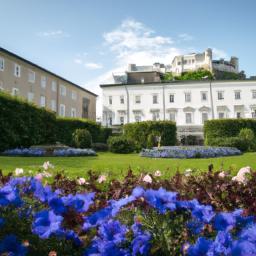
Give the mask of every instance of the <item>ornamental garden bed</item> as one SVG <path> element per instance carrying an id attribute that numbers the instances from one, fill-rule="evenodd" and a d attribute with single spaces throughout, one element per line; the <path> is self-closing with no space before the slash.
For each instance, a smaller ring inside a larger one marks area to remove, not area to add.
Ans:
<path id="1" fill-rule="evenodd" d="M 51 156 L 63 157 L 72 156 L 96 156 L 96 152 L 92 149 L 85 149 L 68 147 L 63 145 L 48 145 L 46 146 L 35 146 L 28 148 L 18 148 L 6 150 L 2 153 L 2 155 L 7 156 L 25 156 L 29 157 L 30 156 L 34 157 Z"/>
<path id="2" fill-rule="evenodd" d="M 161 172 L 157 171 L 152 175 L 144 173 L 136 177 L 130 170 L 122 181 L 110 180 L 102 175 L 98 176 L 90 171 L 87 180 L 81 177 L 72 180 L 62 173 L 57 174 L 51 182 L 46 176 L 26 177 L 21 169 L 15 171 L 16 176 L 4 176 L 0 174 L 0 253 L 11 255 L 141 255 L 255 255 L 256 249 L 255 198 L 256 173 L 249 168 L 242 168 L 235 177 L 231 177 L 229 172 L 206 172 L 199 176 L 195 176 L 188 172 L 184 175 L 178 173 L 170 179 L 165 180 L 161 179 Z M 51 173 L 51 163 L 45 163 L 43 172 Z"/>
<path id="3" fill-rule="evenodd" d="M 140 152 L 140 156 L 144 157 L 155 158 L 206 158 L 219 157 L 228 156 L 241 155 L 242 153 L 241 151 L 236 148 L 230 147 L 218 147 L 198 146 L 164 146 L 160 147 L 154 147 L 151 149 L 144 149 Z"/>

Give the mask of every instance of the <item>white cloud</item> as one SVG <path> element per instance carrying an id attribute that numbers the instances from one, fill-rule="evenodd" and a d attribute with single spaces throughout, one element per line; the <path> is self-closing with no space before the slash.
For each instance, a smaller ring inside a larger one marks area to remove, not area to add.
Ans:
<path id="1" fill-rule="evenodd" d="M 84 65 L 86 68 L 94 70 L 95 69 L 102 69 L 103 68 L 102 64 L 90 62 L 89 63 L 85 63 Z"/>
<path id="2" fill-rule="evenodd" d="M 39 37 L 52 38 L 58 38 L 69 37 L 71 36 L 67 33 L 61 30 L 50 30 L 52 31 L 48 31 L 40 32 L 37 34 Z"/>
<path id="3" fill-rule="evenodd" d="M 186 41 L 190 41 L 194 40 L 194 37 L 189 34 L 185 33 L 181 33 L 183 34 L 179 34 L 178 36 L 181 40 Z"/>
<path id="4" fill-rule="evenodd" d="M 74 61 L 74 63 L 78 64 L 82 64 L 83 63 L 82 59 L 78 58 L 75 58 Z"/>
<path id="5" fill-rule="evenodd" d="M 219 49 L 213 47 L 212 49 L 213 53 L 213 57 L 214 59 L 218 59 L 222 58 L 226 59 L 228 58 L 228 54 L 223 50 Z"/>

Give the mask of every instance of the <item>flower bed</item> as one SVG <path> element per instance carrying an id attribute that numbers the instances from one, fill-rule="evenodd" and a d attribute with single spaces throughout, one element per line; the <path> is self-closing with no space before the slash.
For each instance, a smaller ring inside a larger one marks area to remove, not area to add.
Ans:
<path id="1" fill-rule="evenodd" d="M 182 177 L 169 181 L 160 181 L 161 172 L 156 171 L 154 175 L 144 175 L 135 178 L 130 171 L 122 183 L 114 181 L 102 186 L 102 179 L 90 172 L 89 179 L 70 180 L 61 174 L 56 176 L 51 186 L 42 184 L 43 182 L 33 177 L 13 177 L 0 175 L 0 254 L 5 253 L 12 255 L 33 255 L 39 252 L 43 255 L 103 255 L 243 255 L 256 255 L 256 240 L 255 235 L 256 229 L 255 216 L 250 216 L 246 210 L 236 209 L 229 211 L 218 211 L 208 204 L 203 204 L 195 199 L 185 199 L 180 197 L 178 193 L 166 190 L 162 185 L 172 187 L 179 183 Z M 240 186 L 239 180 L 229 178 L 228 174 L 217 173 L 217 177 L 210 173 L 205 178 L 205 183 L 214 176 L 219 183 L 221 179 L 224 184 L 228 180 Z M 243 189 L 248 189 L 252 184 L 242 183 Z M 253 172 L 250 180 L 255 182 L 256 176 Z M 232 198 L 226 198 L 222 200 L 233 202 Z M 236 176 L 240 176 L 247 171 L 242 171 Z M 214 192 L 209 197 L 214 201 Z M 191 177 L 183 176 L 184 180 Z"/>
<path id="2" fill-rule="evenodd" d="M 193 146 L 188 146 L 186 147 L 182 146 L 164 146 L 159 148 L 155 147 L 151 149 L 143 149 L 140 154 L 140 156 L 144 157 L 157 158 L 205 158 L 220 157 L 227 156 L 240 155 L 241 151 L 235 148 L 229 147 L 215 147 Z"/>
<path id="3" fill-rule="evenodd" d="M 49 156 L 49 153 L 46 149 L 42 148 L 15 148 L 17 149 L 12 149 L 4 151 L 2 155 L 11 156 Z M 63 148 L 59 149 L 53 149 L 50 155 L 53 156 L 95 156 L 96 154 L 95 150 L 89 149 L 69 148 Z"/>

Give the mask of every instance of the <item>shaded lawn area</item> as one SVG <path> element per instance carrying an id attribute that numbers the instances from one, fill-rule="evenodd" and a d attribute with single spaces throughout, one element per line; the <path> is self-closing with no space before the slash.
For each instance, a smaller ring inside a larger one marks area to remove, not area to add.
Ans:
<path id="1" fill-rule="evenodd" d="M 65 170 L 66 174 L 71 177 L 86 177 L 87 170 L 92 170 L 98 173 L 105 174 L 114 178 L 120 178 L 126 174 L 129 167 L 137 174 L 141 172 L 153 172 L 157 170 L 161 171 L 164 177 L 169 177 L 175 173 L 178 170 L 182 172 L 188 168 L 203 171 L 207 170 L 209 164 L 213 164 L 216 171 L 222 168 L 226 170 L 231 169 L 234 174 L 242 167 L 246 166 L 250 166 L 254 169 L 256 169 L 256 153 L 246 153 L 240 156 L 224 157 L 220 158 L 198 159 L 157 159 L 143 158 L 136 154 L 115 154 L 107 152 L 108 153 L 98 153 L 98 156 L 92 157 L 6 157 L 0 156 L 0 168 L 6 173 L 15 170 L 15 168 L 22 168 L 27 171 L 31 169 L 34 173 L 39 170 L 45 161 L 50 161 L 55 167 L 54 172 Z"/>

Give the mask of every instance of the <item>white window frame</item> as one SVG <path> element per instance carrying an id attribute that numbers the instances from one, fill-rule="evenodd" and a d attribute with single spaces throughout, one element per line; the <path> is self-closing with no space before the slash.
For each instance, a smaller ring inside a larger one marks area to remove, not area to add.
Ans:
<path id="1" fill-rule="evenodd" d="M 142 118 L 141 120 L 141 115 L 138 115 L 138 114 L 134 116 L 135 123 L 136 122 L 141 122 Z"/>
<path id="2" fill-rule="evenodd" d="M 152 115 L 152 120 L 155 121 L 159 121 L 160 119 L 160 114 L 157 110 L 157 112 L 153 112 Z"/>
<path id="3" fill-rule="evenodd" d="M 34 98 L 34 93 L 32 92 L 28 92 L 27 98 L 28 100 L 28 102 L 33 102 Z"/>
<path id="4" fill-rule="evenodd" d="M 206 91 L 202 91 L 201 94 L 201 101 L 205 101 L 203 102 L 208 101 L 208 92 Z M 203 98 L 203 96 L 205 93 L 206 99 Z"/>
<path id="5" fill-rule="evenodd" d="M 51 90 L 54 92 L 58 91 L 57 90 L 57 82 L 54 80 L 52 80 L 51 85 Z"/>
<path id="6" fill-rule="evenodd" d="M 110 97 L 109 95 L 108 100 L 109 105 L 112 105 L 113 103 L 113 99 L 111 95 Z"/>
<path id="7" fill-rule="evenodd" d="M 225 112 L 218 112 L 218 119 L 225 119 Z M 220 114 L 223 114 L 223 117 L 220 117 Z"/>
<path id="8" fill-rule="evenodd" d="M 72 89 L 71 96 L 72 100 L 77 100 L 77 92 L 73 90 Z"/>
<path id="9" fill-rule="evenodd" d="M 235 91 L 234 92 L 235 96 L 235 100 L 241 100 L 241 91 L 239 90 Z M 239 96 L 237 99 L 238 94 Z"/>
<path id="10" fill-rule="evenodd" d="M 0 71 L 4 71 L 5 65 L 5 59 L 2 57 L 0 57 Z"/>
<path id="11" fill-rule="evenodd" d="M 240 111 L 236 111 L 235 114 L 236 114 L 235 118 L 239 119 L 242 118 L 242 112 Z M 238 118 L 238 114 L 239 112 L 240 116 Z"/>
<path id="12" fill-rule="evenodd" d="M 207 112 L 202 112 L 201 114 L 202 124 L 206 123 L 204 122 L 208 120 L 209 120 L 209 113 Z M 205 119 L 204 120 L 204 115 L 207 115 L 207 118 Z"/>
<path id="13" fill-rule="evenodd" d="M 220 100 L 224 100 L 224 91 L 218 91 L 217 94 L 217 99 Z M 221 97 L 220 98 L 220 96 L 221 96 Z"/>
<path id="14" fill-rule="evenodd" d="M 176 113 L 174 112 L 170 112 L 169 115 L 169 120 L 175 122 L 176 120 Z M 173 118 L 170 117 L 173 116 Z"/>
<path id="15" fill-rule="evenodd" d="M 71 116 L 72 118 L 76 118 L 77 116 L 76 108 L 71 108 Z"/>
<path id="16" fill-rule="evenodd" d="M 40 98 L 40 106 L 42 107 L 46 107 L 46 99 L 45 95 L 41 95 Z"/>
<path id="17" fill-rule="evenodd" d="M 64 104 L 60 104 L 60 115 L 61 117 L 65 117 L 65 111 L 66 113 L 65 109 L 65 105 Z"/>
<path id="18" fill-rule="evenodd" d="M 192 99 L 191 92 L 185 92 L 185 102 L 191 102 Z"/>
<path id="19" fill-rule="evenodd" d="M 135 104 L 141 104 L 141 95 L 135 95 Z"/>
<path id="20" fill-rule="evenodd" d="M 19 89 L 17 88 L 12 88 L 12 92 L 11 95 L 14 96 L 18 96 L 19 93 Z"/>
<path id="21" fill-rule="evenodd" d="M 45 89 L 46 87 L 47 81 L 47 77 L 45 76 L 41 76 L 40 82 L 41 88 Z"/>
<path id="22" fill-rule="evenodd" d="M 123 125 L 124 123 L 124 116 L 120 116 L 119 118 L 120 120 L 120 124 Z"/>
<path id="23" fill-rule="evenodd" d="M 175 101 L 175 95 L 173 94 L 169 94 L 169 101 L 170 103 L 174 103 Z M 172 98 L 172 102 L 171 100 Z"/>
<path id="24" fill-rule="evenodd" d="M 120 104 L 124 104 L 124 96 L 122 94 L 120 97 Z"/>
<path id="25" fill-rule="evenodd" d="M 158 94 L 153 94 L 152 97 L 153 95 L 152 100 L 153 102 L 151 103 L 155 104 L 159 104 L 158 98 Z M 155 101 L 155 99 L 156 99 L 156 100 Z"/>
<path id="26" fill-rule="evenodd" d="M 252 90 L 252 99 L 256 99 L 256 90 Z"/>
<path id="27" fill-rule="evenodd" d="M 29 69 L 28 72 L 28 82 L 33 83 L 35 83 L 35 72 L 34 71 Z"/>
<path id="28" fill-rule="evenodd" d="M 193 113 L 191 112 L 186 112 L 185 115 L 185 123 L 188 124 L 192 124 L 193 122 Z M 190 122 L 188 122 L 187 115 L 190 115 L 191 119 L 190 117 Z"/>
<path id="29" fill-rule="evenodd" d="M 21 66 L 16 63 L 14 65 L 14 76 L 16 77 L 20 77 L 21 75 Z"/>
<path id="30" fill-rule="evenodd" d="M 66 86 L 62 84 L 60 86 L 60 95 L 62 96 L 66 96 L 67 90 L 66 91 Z"/>
<path id="31" fill-rule="evenodd" d="M 55 112 L 57 111 L 57 107 L 56 100 L 52 99 L 51 102 L 51 110 Z"/>

